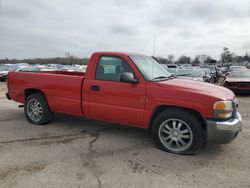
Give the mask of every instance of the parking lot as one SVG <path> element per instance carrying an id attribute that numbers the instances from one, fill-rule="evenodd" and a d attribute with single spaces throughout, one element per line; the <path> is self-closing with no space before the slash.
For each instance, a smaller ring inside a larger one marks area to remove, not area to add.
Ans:
<path id="1" fill-rule="evenodd" d="M 17 103 L 5 99 L 4 94 L 6 87 L 5 83 L 0 82 L 0 187 L 104 187 L 197 187 L 250 187 L 250 116 L 250 95 L 238 96 L 240 106 L 239 110 L 243 117 L 243 121 L 244 125 L 243 130 L 235 140 L 227 145 L 215 145 L 211 144 L 201 150 L 200 154 L 193 156 L 184 156 L 176 155 L 164 152 L 155 148 L 148 131 L 132 128 L 123 127 L 116 125 L 102 122 L 94 121 L 78 117 L 61 114 L 57 114 L 53 122 L 47 125 L 41 126 L 36 126 L 27 122 L 23 113 L 23 109 L 19 109 Z"/>

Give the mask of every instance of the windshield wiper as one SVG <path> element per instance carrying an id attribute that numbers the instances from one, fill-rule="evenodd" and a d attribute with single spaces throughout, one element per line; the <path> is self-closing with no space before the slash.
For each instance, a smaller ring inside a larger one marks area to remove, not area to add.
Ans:
<path id="1" fill-rule="evenodd" d="M 167 79 L 169 77 L 165 76 L 160 76 L 153 78 L 152 81 L 154 80 L 161 79 Z"/>
<path id="2" fill-rule="evenodd" d="M 176 75 L 179 76 L 191 76 L 191 74 L 179 74 L 181 75 Z"/>

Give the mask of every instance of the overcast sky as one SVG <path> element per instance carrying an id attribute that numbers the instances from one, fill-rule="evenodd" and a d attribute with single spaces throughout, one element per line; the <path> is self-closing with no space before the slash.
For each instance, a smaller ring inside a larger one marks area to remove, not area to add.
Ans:
<path id="1" fill-rule="evenodd" d="M 215 58 L 219 57 L 223 46 L 227 46 L 231 50 L 242 56 L 246 51 L 250 52 L 250 0 L 219 0 L 215 1 L 209 0 L 0 0 L 0 58 L 16 58 L 20 59 L 24 58 L 43 57 L 63 57 L 66 51 L 73 55 L 81 57 L 89 57 L 93 51 L 121 51 L 142 53 L 148 55 L 153 55 L 154 35 L 156 39 L 155 56 L 166 56 L 173 53 L 177 57 L 181 55 L 188 55 L 192 57 L 198 54 L 208 54 Z"/>

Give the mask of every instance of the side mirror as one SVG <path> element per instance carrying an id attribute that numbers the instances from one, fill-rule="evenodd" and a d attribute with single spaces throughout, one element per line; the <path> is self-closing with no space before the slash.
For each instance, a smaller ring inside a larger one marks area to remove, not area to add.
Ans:
<path id="1" fill-rule="evenodd" d="M 138 80 L 133 77 L 135 76 L 131 73 L 129 72 L 125 72 L 121 74 L 120 79 L 121 82 L 134 83 L 138 83 Z"/>

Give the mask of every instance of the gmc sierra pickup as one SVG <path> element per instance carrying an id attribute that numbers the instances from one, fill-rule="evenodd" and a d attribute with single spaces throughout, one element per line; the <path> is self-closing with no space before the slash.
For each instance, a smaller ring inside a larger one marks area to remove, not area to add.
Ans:
<path id="1" fill-rule="evenodd" d="M 242 124 L 241 116 L 237 110 L 237 100 L 233 92 L 225 88 L 211 84 L 179 79 L 172 76 L 167 72 L 155 61 L 150 57 L 142 55 L 126 53 L 108 52 L 96 52 L 91 57 L 89 61 L 86 73 L 56 71 L 48 72 L 10 72 L 8 75 L 8 93 L 6 93 L 7 98 L 24 104 L 24 112 L 27 119 L 31 123 L 40 125 L 45 124 L 51 121 L 55 112 L 84 116 L 88 118 L 111 122 L 119 124 L 149 129 L 152 133 L 153 140 L 158 148 L 170 152 L 178 154 L 195 154 L 209 141 L 220 143 L 227 143 L 233 140 L 241 130 Z"/>

